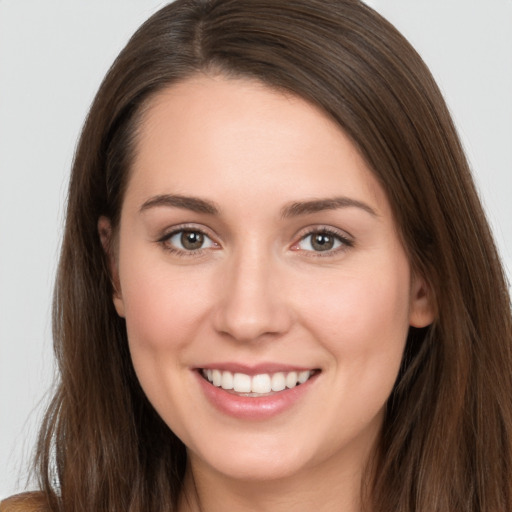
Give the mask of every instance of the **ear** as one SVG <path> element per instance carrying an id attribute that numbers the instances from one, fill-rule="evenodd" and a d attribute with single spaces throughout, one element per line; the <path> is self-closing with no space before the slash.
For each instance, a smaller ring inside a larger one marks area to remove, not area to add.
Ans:
<path id="1" fill-rule="evenodd" d="M 98 231 L 101 243 L 107 257 L 111 280 L 114 292 L 113 295 L 113 302 L 116 310 L 119 316 L 123 317 L 125 316 L 124 303 L 122 296 L 119 276 L 119 272 L 115 254 L 112 228 L 110 220 L 106 216 L 101 216 L 98 221 Z"/>
<path id="2" fill-rule="evenodd" d="M 435 302 L 431 288 L 423 277 L 413 273 L 411 287 L 409 315 L 409 322 L 410 326 L 420 328 L 430 325 L 434 320 L 436 316 L 436 309 Z"/>

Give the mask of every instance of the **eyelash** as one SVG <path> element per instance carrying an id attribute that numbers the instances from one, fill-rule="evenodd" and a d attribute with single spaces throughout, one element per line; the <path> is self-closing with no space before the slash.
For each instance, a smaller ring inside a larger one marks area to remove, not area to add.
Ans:
<path id="1" fill-rule="evenodd" d="M 201 248 L 194 250 L 187 250 L 181 249 L 170 244 L 170 240 L 175 236 L 181 233 L 187 232 L 190 233 L 196 233 L 201 235 L 210 240 L 215 246 L 220 247 L 205 230 L 192 225 L 180 225 L 182 226 L 177 226 L 157 240 L 158 243 L 162 245 L 165 250 L 175 255 L 187 257 L 197 257 L 202 255 L 210 248 Z"/>
<path id="2" fill-rule="evenodd" d="M 175 228 L 158 239 L 157 242 L 162 245 L 165 250 L 173 254 L 186 257 L 197 257 L 202 255 L 211 248 L 217 249 L 221 246 L 203 229 L 189 225 L 182 225 Z M 300 251 L 299 245 L 309 237 L 316 235 L 325 235 L 333 238 L 341 244 L 333 249 L 328 249 L 324 251 L 302 250 L 308 257 L 331 257 L 354 246 L 354 242 L 342 232 L 335 229 L 321 226 L 310 227 L 309 229 L 301 234 L 299 240 L 292 245 L 291 249 L 295 251 Z M 194 233 L 201 235 L 210 240 L 214 247 L 209 247 L 190 250 L 181 249 L 170 244 L 170 240 L 175 236 L 185 232 Z"/>
<path id="3" fill-rule="evenodd" d="M 299 250 L 301 248 L 293 249 L 308 238 L 314 235 L 324 235 L 332 237 L 341 244 L 336 248 L 323 251 L 306 250 L 302 251 L 309 257 L 331 257 L 345 251 L 354 246 L 354 241 L 344 233 L 333 228 L 321 226 L 315 226 L 307 229 L 305 232 L 301 233 L 299 240 L 292 245 L 292 250 Z"/>

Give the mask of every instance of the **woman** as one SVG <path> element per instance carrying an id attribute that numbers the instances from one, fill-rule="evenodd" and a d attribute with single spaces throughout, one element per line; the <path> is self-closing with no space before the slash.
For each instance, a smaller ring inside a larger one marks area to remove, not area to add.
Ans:
<path id="1" fill-rule="evenodd" d="M 395 29 L 362 3 L 351 1 L 179 0 L 161 10 L 139 29 L 110 70 L 91 109 L 75 156 L 54 308 L 55 343 L 62 381 L 43 424 L 38 453 L 42 493 L 31 497 L 47 510 L 261 510 L 504 511 L 512 508 L 511 314 L 505 279 L 461 148 L 442 97 L 421 59 Z"/>

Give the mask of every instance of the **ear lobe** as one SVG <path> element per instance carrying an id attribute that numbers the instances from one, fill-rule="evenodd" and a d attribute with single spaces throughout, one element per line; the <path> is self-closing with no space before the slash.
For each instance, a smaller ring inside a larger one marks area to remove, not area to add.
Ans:
<path id="1" fill-rule="evenodd" d="M 114 292 L 113 295 L 113 302 L 116 310 L 119 316 L 125 317 L 124 304 L 121 291 L 118 268 L 115 256 L 112 229 L 110 219 L 104 216 L 101 216 L 98 221 L 98 232 L 103 249 L 107 257 L 110 276 Z"/>
<path id="2" fill-rule="evenodd" d="M 417 275 L 413 275 L 411 286 L 409 322 L 410 326 L 420 328 L 426 327 L 432 323 L 436 316 L 436 309 L 433 294 L 431 288 L 423 277 Z"/>

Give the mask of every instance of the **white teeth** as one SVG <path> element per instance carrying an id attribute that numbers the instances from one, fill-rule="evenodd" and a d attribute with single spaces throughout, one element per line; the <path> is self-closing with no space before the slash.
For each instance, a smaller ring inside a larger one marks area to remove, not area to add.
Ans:
<path id="1" fill-rule="evenodd" d="M 298 375 L 297 377 L 297 372 L 291 372 L 287 374 L 286 379 L 286 385 L 288 388 L 292 388 L 296 386 Z"/>
<path id="2" fill-rule="evenodd" d="M 260 375 L 255 375 L 252 379 L 251 391 L 254 393 L 264 394 L 265 393 L 269 393 L 272 391 L 271 384 L 271 377 L 267 374 L 258 374 Z"/>
<path id="3" fill-rule="evenodd" d="M 226 390 L 228 390 L 233 389 L 234 383 L 233 385 L 234 378 L 232 373 L 227 371 L 223 371 L 225 372 L 222 372 L 222 376 L 221 387 Z"/>
<path id="4" fill-rule="evenodd" d="M 308 371 L 303 371 L 298 374 L 298 382 L 301 384 L 305 383 L 309 378 L 310 374 L 310 372 Z"/>
<path id="5" fill-rule="evenodd" d="M 286 387 L 286 381 L 285 374 L 281 372 L 278 372 L 272 376 L 271 383 L 271 387 L 273 392 L 281 391 L 285 389 Z"/>
<path id="6" fill-rule="evenodd" d="M 297 385 L 305 383 L 315 372 L 307 370 L 299 372 L 294 371 L 290 372 L 278 372 L 274 374 L 259 374 L 252 376 L 242 373 L 233 373 L 216 369 L 202 370 L 203 376 L 216 387 L 220 387 L 226 390 L 233 390 L 238 393 L 253 393 L 259 395 L 282 391 L 287 388 L 292 389 Z"/>
<path id="7" fill-rule="evenodd" d="M 234 373 L 233 387 L 234 391 L 241 393 L 251 393 L 251 377 L 248 375 L 240 373 Z"/>
<path id="8" fill-rule="evenodd" d="M 221 385 L 222 377 L 222 373 L 218 370 L 214 369 L 212 373 L 212 381 L 214 385 L 218 387 Z"/>

